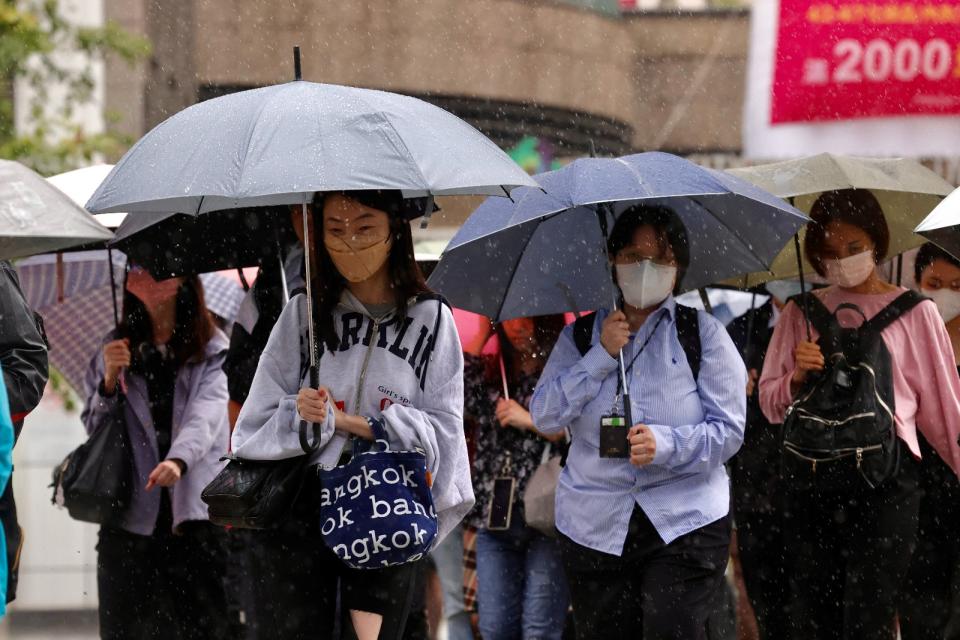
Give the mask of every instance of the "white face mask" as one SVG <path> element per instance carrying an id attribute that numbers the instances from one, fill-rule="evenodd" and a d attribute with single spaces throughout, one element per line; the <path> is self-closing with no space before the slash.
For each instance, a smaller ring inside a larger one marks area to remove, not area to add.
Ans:
<path id="1" fill-rule="evenodd" d="M 922 293 L 934 301 L 945 323 L 948 323 L 960 315 L 960 293 L 951 289 L 944 288 L 936 290 L 926 289 L 921 289 Z"/>
<path id="2" fill-rule="evenodd" d="M 639 309 L 646 309 L 658 304 L 667 298 L 673 289 L 676 281 L 677 267 L 659 265 L 650 260 L 645 260 L 638 263 L 616 265 L 617 280 L 625 301 L 632 306 Z"/>
<path id="3" fill-rule="evenodd" d="M 825 261 L 826 276 L 827 281 L 842 288 L 851 288 L 859 285 L 866 281 L 876 268 L 873 251 L 869 250 L 838 260 L 833 259 Z"/>

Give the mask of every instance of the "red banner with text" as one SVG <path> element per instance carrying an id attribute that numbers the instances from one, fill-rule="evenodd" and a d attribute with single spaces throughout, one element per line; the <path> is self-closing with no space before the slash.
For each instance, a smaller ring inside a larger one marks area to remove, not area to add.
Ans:
<path id="1" fill-rule="evenodd" d="M 919 115 L 960 115 L 960 1 L 940 0 L 859 2 L 847 0 L 780 0 L 780 8 L 770 116 L 772 124 L 844 120 L 862 118 Z"/>

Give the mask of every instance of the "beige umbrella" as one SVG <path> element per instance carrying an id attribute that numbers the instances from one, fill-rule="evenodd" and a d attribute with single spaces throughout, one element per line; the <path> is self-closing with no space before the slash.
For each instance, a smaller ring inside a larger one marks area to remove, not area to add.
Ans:
<path id="1" fill-rule="evenodd" d="M 870 190 L 877 198 L 885 214 L 890 230 L 890 255 L 897 255 L 923 244 L 925 240 L 914 233 L 914 229 L 953 189 L 951 184 L 915 160 L 902 158 L 885 159 L 837 155 L 825 153 L 805 158 L 730 170 L 728 172 L 785 199 L 804 213 L 808 213 L 817 197 L 825 191 L 853 188 Z M 770 272 L 754 272 L 728 283 L 746 288 L 772 280 L 794 278 L 799 275 L 796 249 L 799 243 L 788 244 L 775 259 Z M 804 260 L 804 273 L 813 272 L 812 266 Z M 803 239 L 806 230 L 800 230 L 799 240 Z"/>

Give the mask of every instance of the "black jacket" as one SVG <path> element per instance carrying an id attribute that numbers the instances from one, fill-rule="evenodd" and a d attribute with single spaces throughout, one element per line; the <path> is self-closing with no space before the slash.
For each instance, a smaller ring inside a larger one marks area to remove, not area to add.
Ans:
<path id="1" fill-rule="evenodd" d="M 8 261 L 0 261 L 0 359 L 17 436 L 24 416 L 36 407 L 42 396 L 48 377 L 48 356 L 46 344 L 40 332 L 35 315 L 28 306 L 21 290 L 17 273 Z"/>
<path id="2" fill-rule="evenodd" d="M 780 425 L 770 425 L 759 407 L 758 385 L 747 403 L 747 417 L 744 441 L 740 450 L 730 462 L 734 511 L 769 512 L 778 508 L 780 489 Z M 734 319 L 726 328 L 744 359 L 748 370 L 755 369 L 760 375 L 773 330 L 769 325 L 773 312 L 772 301 L 767 303 Z M 754 314 L 752 322 L 749 317 Z"/>

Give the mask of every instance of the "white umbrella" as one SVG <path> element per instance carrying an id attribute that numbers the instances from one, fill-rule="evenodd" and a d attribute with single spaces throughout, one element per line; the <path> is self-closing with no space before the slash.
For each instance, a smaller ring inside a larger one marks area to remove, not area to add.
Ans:
<path id="1" fill-rule="evenodd" d="M 956 189 L 941 202 L 921 223 L 916 229 L 917 233 L 938 245 L 948 252 L 955 256 L 960 256 L 960 189 Z"/>
<path id="2" fill-rule="evenodd" d="M 113 164 L 97 164 L 48 177 L 48 181 L 71 198 L 74 202 L 83 207 L 113 168 Z M 120 226 L 127 213 L 118 213 L 95 214 L 95 218 L 103 225 L 111 229 L 115 229 Z"/>

